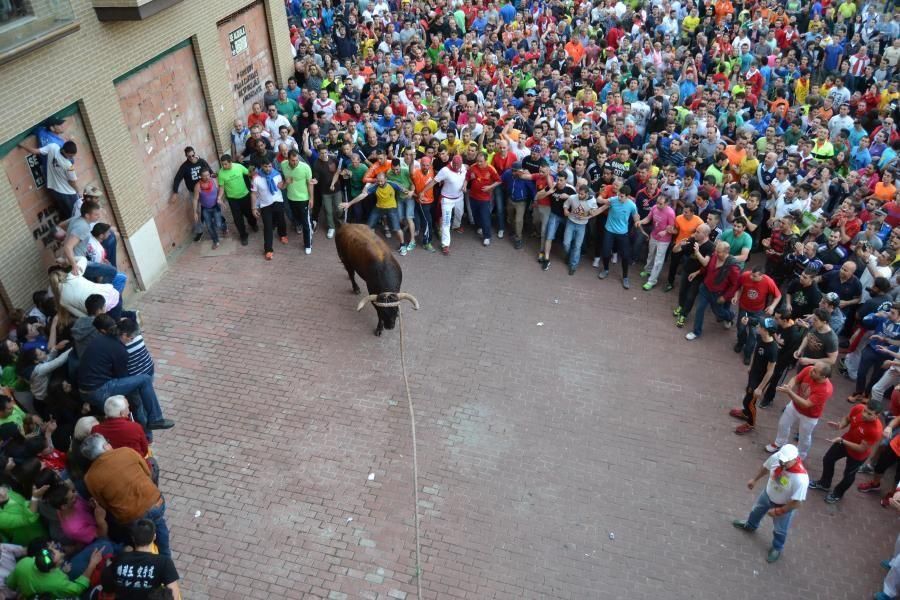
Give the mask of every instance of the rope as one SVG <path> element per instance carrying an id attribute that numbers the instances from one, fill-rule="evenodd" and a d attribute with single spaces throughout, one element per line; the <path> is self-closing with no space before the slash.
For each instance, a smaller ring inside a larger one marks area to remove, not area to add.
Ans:
<path id="1" fill-rule="evenodd" d="M 418 509 L 419 495 L 416 428 L 414 407 L 411 395 L 406 366 L 405 355 L 405 340 L 402 313 L 398 303 L 398 315 L 400 335 L 400 353 L 402 370 L 408 403 L 412 442 L 413 474 L 414 498 L 415 549 L 416 575 L 417 599 L 423 599 L 421 576 L 420 522 Z"/>

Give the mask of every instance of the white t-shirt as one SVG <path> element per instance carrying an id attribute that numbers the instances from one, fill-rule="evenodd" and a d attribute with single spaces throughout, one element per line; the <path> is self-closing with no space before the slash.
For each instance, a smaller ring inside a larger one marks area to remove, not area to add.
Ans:
<path id="1" fill-rule="evenodd" d="M 809 477 L 804 468 L 803 472 L 791 472 L 783 468 L 777 478 L 775 474 L 780 465 L 777 455 L 772 455 L 765 461 L 764 466 L 770 472 L 766 488 L 767 495 L 772 502 L 778 504 L 786 504 L 792 500 L 804 501 L 806 497 L 809 483 Z"/>
<path id="2" fill-rule="evenodd" d="M 282 190 L 278 189 L 273 193 L 269 191 L 268 183 L 266 178 L 260 174 L 256 174 L 253 178 L 251 184 L 251 191 L 256 193 L 256 200 L 255 209 L 263 208 L 277 202 L 283 202 Z M 282 181 L 281 175 L 276 173 L 273 179 L 276 185 Z"/>
<path id="3" fill-rule="evenodd" d="M 442 168 L 435 178 L 436 181 L 442 183 L 442 197 L 451 200 L 457 200 L 462 198 L 465 183 L 467 175 L 467 169 L 466 165 L 462 165 L 458 173 L 454 171 L 448 166 Z"/>
<path id="4" fill-rule="evenodd" d="M 292 127 L 290 121 L 283 115 L 280 114 L 274 119 L 270 117 L 266 119 L 265 128 L 268 133 L 271 140 L 276 140 L 280 137 L 279 128 L 282 126 Z"/>
<path id="5" fill-rule="evenodd" d="M 574 223 L 582 225 L 588 223 L 589 219 L 587 215 L 598 207 L 595 197 L 589 196 L 586 200 L 582 201 L 577 194 L 569 196 L 563 206 L 569 210 L 568 219 Z"/>
<path id="6" fill-rule="evenodd" d="M 47 182 L 48 188 L 62 194 L 77 194 L 76 189 L 69 183 L 77 180 L 73 163 L 62 155 L 60 146 L 54 143 L 50 143 L 40 148 L 39 152 L 47 157 Z"/>

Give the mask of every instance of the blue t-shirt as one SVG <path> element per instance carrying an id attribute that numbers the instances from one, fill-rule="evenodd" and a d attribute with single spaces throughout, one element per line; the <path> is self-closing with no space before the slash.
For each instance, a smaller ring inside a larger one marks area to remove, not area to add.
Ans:
<path id="1" fill-rule="evenodd" d="M 637 213 L 637 208 L 633 200 L 627 199 L 622 203 L 616 195 L 615 197 L 610 198 L 610 207 L 608 211 L 608 216 L 606 224 L 606 231 L 615 234 L 628 234 L 629 219 Z"/>

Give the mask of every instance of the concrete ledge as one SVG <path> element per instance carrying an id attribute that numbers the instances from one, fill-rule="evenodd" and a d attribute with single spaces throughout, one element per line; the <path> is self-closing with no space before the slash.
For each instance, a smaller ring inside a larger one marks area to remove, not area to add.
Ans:
<path id="1" fill-rule="evenodd" d="M 103 22 L 126 21 L 138 21 L 146 19 L 182 1 L 183 0 L 94 0 L 93 4 L 98 20 Z"/>
<path id="2" fill-rule="evenodd" d="M 0 53 L 0 65 L 18 58 L 27 53 L 43 48 L 49 44 L 61 38 L 76 32 L 80 29 L 80 22 L 74 21 L 60 26 L 37 36 L 33 39 L 12 48 L 4 52 Z"/>
<path id="3" fill-rule="evenodd" d="M 151 219 L 138 229 L 136 233 L 125 240 L 135 273 L 139 289 L 146 290 L 162 277 L 168 266 L 166 256 L 161 243 L 155 220 Z"/>

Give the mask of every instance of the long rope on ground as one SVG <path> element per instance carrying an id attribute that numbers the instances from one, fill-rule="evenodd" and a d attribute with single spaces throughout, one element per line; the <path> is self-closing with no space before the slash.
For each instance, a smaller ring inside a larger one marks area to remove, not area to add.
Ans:
<path id="1" fill-rule="evenodd" d="M 412 443 L 412 448 L 414 503 L 415 547 L 416 578 L 417 598 L 421 600 L 423 596 L 422 591 L 422 577 L 420 537 L 419 498 L 416 422 L 413 402 L 408 379 L 405 357 L 405 340 L 403 324 L 402 310 L 398 305 L 398 313 L 400 336 L 400 352 L 401 364 L 408 404 Z"/>

